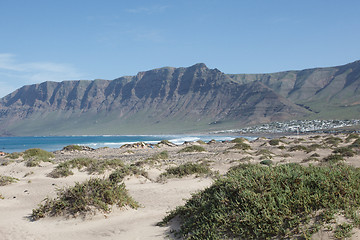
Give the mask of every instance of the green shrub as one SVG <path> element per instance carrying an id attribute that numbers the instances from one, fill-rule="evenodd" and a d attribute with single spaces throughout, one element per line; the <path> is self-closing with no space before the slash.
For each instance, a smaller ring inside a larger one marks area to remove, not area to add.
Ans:
<path id="1" fill-rule="evenodd" d="M 265 149 L 261 149 L 256 152 L 257 157 L 259 155 L 268 155 L 266 156 L 276 155 L 274 153 L 269 150 Z"/>
<path id="2" fill-rule="evenodd" d="M 247 139 L 240 137 L 241 138 L 236 138 L 232 140 L 231 139 L 231 143 L 242 143 L 246 141 L 247 141 Z"/>
<path id="3" fill-rule="evenodd" d="M 6 158 L 15 159 L 17 159 L 21 157 L 22 155 L 22 153 L 14 152 L 12 153 L 10 153 L 6 155 Z"/>
<path id="4" fill-rule="evenodd" d="M 247 151 L 245 150 L 251 150 L 251 146 L 248 144 L 241 142 L 242 143 L 237 143 L 232 147 L 228 148 L 231 149 L 235 149 Z"/>
<path id="5" fill-rule="evenodd" d="M 177 153 L 190 152 L 202 152 L 206 151 L 204 147 L 196 145 L 193 145 L 191 146 L 186 147 L 182 149 Z"/>
<path id="6" fill-rule="evenodd" d="M 167 168 L 166 171 L 159 176 L 159 179 L 168 178 L 172 178 L 179 177 L 179 178 L 190 175 L 194 174 L 205 175 L 211 173 L 211 172 L 210 168 L 206 165 L 201 163 L 186 163 L 179 166 Z"/>
<path id="7" fill-rule="evenodd" d="M 169 146 L 174 146 L 176 145 L 168 140 L 162 140 L 156 145 L 163 144 Z"/>
<path id="8" fill-rule="evenodd" d="M 267 160 L 262 160 L 260 163 L 260 164 L 268 166 L 271 166 L 273 163 L 273 161 L 269 159 L 265 159 Z"/>
<path id="9" fill-rule="evenodd" d="M 136 168 L 136 165 L 126 165 L 122 160 L 116 159 L 104 159 L 98 160 L 90 158 L 76 158 L 74 159 L 60 163 L 53 171 L 48 174 L 49 177 L 57 178 L 62 177 L 66 177 L 73 174 L 72 169 L 76 168 L 79 170 L 83 170 L 91 174 L 102 174 L 107 170 L 116 169 L 114 170 L 121 169 L 126 169 L 131 167 Z M 135 172 L 134 169 L 130 172 Z M 145 173 L 141 174 L 145 176 Z"/>
<path id="10" fill-rule="evenodd" d="M 289 149 L 289 151 L 307 151 L 308 150 L 307 147 L 306 147 L 302 145 L 294 145 L 293 147 L 292 145 Z"/>
<path id="11" fill-rule="evenodd" d="M 303 163 L 311 161 L 319 161 L 319 159 L 315 157 L 310 157 L 312 156 L 308 157 L 302 160 L 301 162 Z"/>
<path id="12" fill-rule="evenodd" d="M 149 160 L 164 160 L 168 159 L 169 156 L 168 151 L 162 151 L 162 152 L 155 154 L 151 157 L 150 156 Z"/>
<path id="13" fill-rule="evenodd" d="M 13 177 L 0 175 L 0 186 L 4 186 L 15 182 L 19 181 L 19 179 Z"/>
<path id="14" fill-rule="evenodd" d="M 340 161 L 343 161 L 344 159 L 342 155 L 336 154 L 332 154 L 328 156 L 323 158 L 324 163 L 325 162 L 332 163 L 336 163 Z"/>
<path id="15" fill-rule="evenodd" d="M 343 223 L 338 225 L 337 226 L 334 233 L 334 237 L 337 239 L 341 239 L 350 238 L 352 236 L 351 232 L 353 228 L 353 224 Z"/>
<path id="16" fill-rule="evenodd" d="M 325 143 L 333 146 L 337 146 L 338 144 L 342 142 L 342 139 L 338 137 L 330 136 L 331 137 L 327 137 L 324 141 Z"/>
<path id="17" fill-rule="evenodd" d="M 148 177 L 147 172 L 146 173 L 143 169 L 139 168 L 135 165 L 126 165 L 122 167 L 117 169 L 110 174 L 109 179 L 113 181 L 122 181 L 126 176 L 133 175 L 140 175 L 146 177 Z"/>
<path id="18" fill-rule="evenodd" d="M 136 209 L 139 205 L 129 196 L 125 187 L 124 183 L 120 183 L 114 179 L 115 180 L 105 179 L 93 178 L 83 183 L 77 183 L 72 187 L 60 189 L 58 191 L 56 199 L 52 199 L 46 198 L 43 204 L 40 204 L 38 208 L 32 210 L 32 219 L 37 220 L 46 216 L 58 216 L 62 215 L 75 217 L 79 215 L 84 216 L 89 213 L 93 213 L 99 211 L 106 213 L 111 212 L 112 206 L 117 205 L 118 207 L 129 206 Z"/>
<path id="19" fill-rule="evenodd" d="M 301 237 L 308 239 L 310 235 L 318 230 L 320 225 L 326 225 L 326 219 L 334 219 L 334 214 L 340 212 L 346 212 L 346 217 L 354 222 L 354 215 L 360 206 L 360 170 L 346 165 L 313 166 L 305 167 L 298 164 L 288 164 L 265 168 L 258 165 L 244 164 L 231 169 L 225 177 L 217 179 L 213 185 L 206 189 L 193 195 L 184 206 L 179 206 L 168 214 L 158 225 L 164 225 L 177 216 L 181 222 L 180 229 L 175 231 L 178 236 L 187 239 L 297 239 Z M 309 220 L 316 218 L 316 213 L 322 216 L 315 222 Z"/>
<path id="20" fill-rule="evenodd" d="M 1 164 L 1 166 L 6 166 L 12 163 L 14 163 L 14 160 L 4 160 Z"/>
<path id="21" fill-rule="evenodd" d="M 344 157 L 350 157 L 354 156 L 355 153 L 354 152 L 351 148 L 347 147 L 339 147 L 335 149 L 334 148 L 333 153 L 338 154 L 339 154 Z"/>
<path id="22" fill-rule="evenodd" d="M 34 149 L 29 149 L 25 151 L 24 152 L 24 159 L 29 159 L 27 158 L 35 157 L 39 158 L 46 159 L 54 158 L 54 154 L 38 148 L 32 148 Z"/>
<path id="23" fill-rule="evenodd" d="M 345 140 L 346 143 L 347 141 L 347 143 L 354 139 L 359 139 L 360 138 L 359 134 L 354 133 L 350 133 L 352 134 L 349 134 Z"/>
<path id="24" fill-rule="evenodd" d="M 279 145 L 280 141 L 279 139 L 271 139 L 268 143 L 272 146 L 274 146 Z"/>
<path id="25" fill-rule="evenodd" d="M 299 138 L 293 141 L 295 142 L 293 143 L 297 144 L 306 140 L 303 138 Z"/>
<path id="26" fill-rule="evenodd" d="M 91 166 L 95 166 L 99 167 L 97 160 L 90 158 L 74 158 L 76 159 L 69 160 L 65 162 L 62 162 L 57 165 L 53 171 L 48 174 L 49 177 L 57 178 L 62 177 L 66 177 L 70 175 L 74 175 L 71 169 L 78 168 L 76 169 L 80 170 L 84 168 L 88 168 Z"/>
<path id="27" fill-rule="evenodd" d="M 360 148 L 360 138 L 358 139 L 357 139 L 349 146 L 352 148 Z"/>
<path id="28" fill-rule="evenodd" d="M 305 153 L 311 153 L 309 152 L 315 151 L 320 148 L 323 148 L 323 146 L 319 144 L 312 144 L 308 146 L 307 146 L 305 151 L 307 152 Z"/>
<path id="29" fill-rule="evenodd" d="M 54 154 L 38 148 L 32 148 L 34 149 L 29 149 L 25 151 L 24 150 L 23 156 L 24 160 L 27 160 L 26 165 L 28 167 L 33 167 L 40 166 L 40 163 L 43 162 L 52 162 L 51 159 L 55 157 Z"/>
<path id="30" fill-rule="evenodd" d="M 70 151 L 82 151 L 83 149 L 81 146 L 77 145 L 67 145 L 69 146 L 65 146 L 63 149 L 63 150 Z"/>

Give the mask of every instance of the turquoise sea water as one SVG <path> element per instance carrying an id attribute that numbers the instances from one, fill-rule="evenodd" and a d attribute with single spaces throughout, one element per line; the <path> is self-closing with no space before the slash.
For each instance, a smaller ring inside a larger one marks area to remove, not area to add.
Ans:
<path id="1" fill-rule="evenodd" d="M 153 143 L 157 143 L 162 140 L 168 140 L 176 144 L 181 144 L 185 141 L 193 141 L 202 140 L 206 142 L 212 139 L 219 141 L 231 140 L 238 136 L 228 136 L 206 135 L 129 135 L 125 136 L 45 136 L 23 137 L 0 137 L 0 151 L 9 153 L 16 152 L 21 152 L 27 149 L 34 148 L 40 148 L 49 151 L 53 151 L 60 150 L 64 147 L 72 144 L 88 146 L 94 148 L 107 147 L 116 148 L 128 143 L 142 142 Z"/>

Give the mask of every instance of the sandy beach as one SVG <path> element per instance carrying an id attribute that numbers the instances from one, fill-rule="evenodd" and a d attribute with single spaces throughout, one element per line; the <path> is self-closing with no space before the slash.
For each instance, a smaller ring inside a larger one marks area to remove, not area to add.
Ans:
<path id="1" fill-rule="evenodd" d="M 40 166 L 28 167 L 22 157 L 15 159 L 11 159 L 5 156 L 0 156 L 0 175 L 19 179 L 11 184 L 0 186 L 0 194 L 4 198 L 0 200 L 0 239 L 9 240 L 40 240 L 87 239 L 172 239 L 171 229 L 178 228 L 178 223 L 174 222 L 166 227 L 155 226 L 167 213 L 185 202 L 194 193 L 210 186 L 214 180 L 211 176 L 197 176 L 193 175 L 180 178 L 170 178 L 160 182 L 158 178 L 167 168 L 190 162 L 208 164 L 211 170 L 221 175 L 225 174 L 230 167 L 243 163 L 259 164 L 264 160 L 271 160 L 273 165 L 289 163 L 299 163 L 303 165 L 314 164 L 322 164 L 322 159 L 332 154 L 335 147 L 325 141 L 329 137 L 334 137 L 342 139 L 336 147 L 347 146 L 352 142 L 346 141 L 347 135 L 317 135 L 289 136 L 279 138 L 279 143 L 272 145 L 269 138 L 259 138 L 246 144 L 252 146 L 250 150 L 231 149 L 236 144 L 231 142 L 187 143 L 182 145 L 160 144 L 151 146 L 146 144 L 130 145 L 119 148 L 104 148 L 93 150 L 56 151 L 51 162 L 41 162 Z M 124 182 L 130 194 L 141 206 L 137 209 L 126 207 L 120 209 L 114 206 L 110 213 L 100 213 L 76 218 L 63 216 L 51 217 L 46 217 L 36 221 L 31 220 L 32 211 L 47 197 L 52 198 L 56 197 L 56 189 L 73 186 L 77 182 L 82 182 L 91 178 L 101 178 L 109 175 L 110 169 L 101 174 L 90 174 L 84 170 L 73 169 L 74 174 L 66 177 L 54 178 L 48 175 L 62 162 L 84 157 L 98 159 L 119 159 L 128 164 L 143 162 L 140 167 L 147 173 L 146 177 L 139 175 L 126 176 Z M 358 154 L 354 156 L 345 158 L 344 163 L 360 168 L 360 158 Z M 204 147 L 204 152 L 179 152 L 183 147 L 197 145 Z M 314 143 L 323 146 L 312 151 L 296 150 L 295 146 L 314 146 Z M 331 239 L 331 233 L 321 231 L 313 236 L 314 239 Z M 165 159 L 158 159 L 152 162 L 147 160 L 166 150 L 169 156 Z M 360 239 L 360 232 L 355 228 L 351 239 Z"/>

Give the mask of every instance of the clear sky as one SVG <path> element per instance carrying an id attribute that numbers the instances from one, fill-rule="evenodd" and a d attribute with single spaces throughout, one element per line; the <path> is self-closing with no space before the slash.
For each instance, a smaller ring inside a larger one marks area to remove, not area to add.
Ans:
<path id="1" fill-rule="evenodd" d="M 21 86 L 46 81 L 54 81 L 88 79 L 113 79 L 126 75 L 134 75 L 138 72 L 166 66 L 179 67 L 187 67 L 203 61 L 209 68 L 217 68 L 226 73 L 262 73 L 341 65 L 360 59 L 360 0 L 160 0 L 0 0 L 0 98 Z"/>

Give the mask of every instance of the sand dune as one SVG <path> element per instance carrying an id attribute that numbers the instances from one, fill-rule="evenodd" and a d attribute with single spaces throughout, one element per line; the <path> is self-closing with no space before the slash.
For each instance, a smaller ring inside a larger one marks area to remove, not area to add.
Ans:
<path id="1" fill-rule="evenodd" d="M 167 239 L 171 236 L 170 229 L 177 226 L 175 222 L 173 226 L 159 227 L 155 225 L 165 216 L 167 212 L 182 204 L 194 193 L 210 186 L 213 181 L 211 177 L 201 176 L 203 177 L 190 176 L 183 178 L 173 178 L 163 182 L 156 181 L 157 177 L 168 167 L 188 162 L 207 162 L 213 170 L 223 174 L 231 167 L 243 162 L 258 164 L 265 159 L 270 159 L 275 164 L 294 162 L 306 165 L 310 163 L 315 164 L 321 163 L 321 159 L 331 154 L 333 148 L 328 146 L 310 152 L 302 151 L 289 151 L 290 147 L 298 145 L 309 146 L 316 143 L 324 145 L 324 141 L 329 135 L 322 135 L 318 137 L 308 136 L 288 136 L 282 139 L 278 145 L 269 145 L 269 139 L 261 138 L 248 143 L 252 149 L 246 151 L 234 149 L 229 149 L 235 144 L 228 142 L 219 142 L 202 145 L 207 151 L 196 153 L 177 153 L 185 146 L 170 146 L 162 145 L 151 148 L 146 146 L 134 147 L 127 147 L 115 149 L 105 148 L 92 151 L 73 151 L 69 152 L 59 151 L 55 153 L 54 163 L 43 162 L 40 167 L 27 167 L 22 159 L 11 160 L 1 156 L 0 175 L 10 176 L 18 179 L 18 181 L 4 186 L 0 186 L 0 193 L 4 199 L 0 200 L 0 239 L 19 240 L 29 239 L 40 240 L 87 239 Z M 47 197 L 56 197 L 56 188 L 72 186 L 76 182 L 82 182 L 90 178 L 106 176 L 110 172 L 100 175 L 90 175 L 84 171 L 74 170 L 74 174 L 65 178 L 52 178 L 48 175 L 58 163 L 79 157 L 90 157 L 98 159 L 107 159 L 118 158 L 127 163 L 132 163 L 145 160 L 164 150 L 168 151 L 169 158 L 161 160 L 155 165 L 144 165 L 144 169 L 148 172 L 148 177 L 138 176 L 128 176 L 124 181 L 129 193 L 142 207 L 135 209 L 128 208 L 119 209 L 114 207 L 112 212 L 107 214 L 99 213 L 84 218 L 48 217 L 32 222 L 30 218 L 33 209 Z M 360 163 L 359 154 L 345 159 L 346 163 L 359 167 Z M 329 235 L 321 232 L 313 237 L 316 239 L 328 239 Z M 338 135 L 343 141 L 337 146 L 344 146 L 350 143 L 345 142 L 346 135 Z M 351 238 L 356 239 L 360 238 L 357 228 Z M 316 158 L 309 158 L 315 153 L 319 154 Z M 191 143 L 197 145 L 200 143 Z"/>

